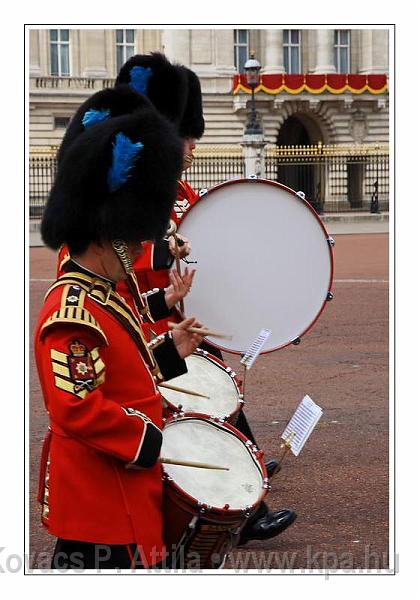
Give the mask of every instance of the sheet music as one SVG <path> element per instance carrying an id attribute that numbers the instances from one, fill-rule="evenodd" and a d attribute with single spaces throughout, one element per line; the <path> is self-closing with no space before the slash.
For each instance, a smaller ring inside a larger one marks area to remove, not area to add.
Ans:
<path id="1" fill-rule="evenodd" d="M 284 441 L 292 432 L 295 434 L 291 443 L 291 450 L 295 456 L 298 456 L 303 447 L 322 415 L 323 411 L 307 394 L 301 402 L 285 429 L 281 437 Z"/>
<path id="2" fill-rule="evenodd" d="M 252 366 L 261 351 L 263 346 L 271 333 L 271 330 L 267 329 L 262 329 L 251 345 L 245 353 L 240 362 L 240 363 L 244 365 L 248 371 Z"/>

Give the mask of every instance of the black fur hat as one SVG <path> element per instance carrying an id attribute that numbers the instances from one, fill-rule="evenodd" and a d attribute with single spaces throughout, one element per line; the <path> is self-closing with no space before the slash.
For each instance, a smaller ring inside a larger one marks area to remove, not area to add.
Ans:
<path id="1" fill-rule="evenodd" d="M 189 138 L 200 139 L 204 132 L 205 124 L 203 116 L 202 99 L 201 87 L 199 79 L 193 71 L 185 67 L 179 67 L 186 72 L 188 80 L 188 95 L 185 110 L 180 123 L 179 132 L 183 138 Z"/>
<path id="2" fill-rule="evenodd" d="M 108 88 L 100 91 L 94 94 L 80 106 L 67 127 L 66 131 L 57 155 L 57 160 L 59 164 L 70 145 L 76 137 L 90 127 L 109 118 L 131 113 L 135 110 L 143 107 L 150 106 L 150 102 L 146 97 L 139 94 L 134 91 L 127 85 L 119 85 L 113 88 Z"/>
<path id="3" fill-rule="evenodd" d="M 57 250 L 63 242 L 68 245 L 71 253 L 77 254 L 84 251 L 90 242 L 110 241 L 117 239 L 135 243 L 148 239 L 160 239 L 166 232 L 171 211 L 176 197 L 177 181 L 182 169 L 183 155 L 182 143 L 173 126 L 152 107 L 144 107 L 131 114 L 112 118 L 89 128 L 77 136 L 66 152 L 58 168 L 57 175 L 45 209 L 41 226 L 42 237 L 47 246 Z"/>
<path id="4" fill-rule="evenodd" d="M 137 92 L 146 95 L 159 112 L 166 116 L 170 121 L 178 125 L 185 111 L 188 91 L 188 78 L 185 70 L 176 65 L 172 65 L 162 53 L 152 53 L 148 55 L 136 55 L 132 57 L 122 66 L 116 80 L 116 85 L 123 83 L 127 84 Z"/>

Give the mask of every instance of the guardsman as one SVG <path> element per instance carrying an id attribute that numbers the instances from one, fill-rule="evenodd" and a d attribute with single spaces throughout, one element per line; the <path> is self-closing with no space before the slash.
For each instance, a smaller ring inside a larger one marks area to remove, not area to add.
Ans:
<path id="1" fill-rule="evenodd" d="M 174 84 L 175 76 L 168 77 L 168 71 L 163 69 L 162 65 L 168 62 L 163 55 L 155 53 L 151 55 L 134 55 L 122 67 L 116 79 L 116 85 L 126 83 L 134 90 L 147 96 L 159 111 L 172 120 L 184 142 L 184 171 L 190 167 L 194 158 L 195 141 L 202 137 L 205 127 L 203 115 L 201 85 L 198 77 L 194 72 L 182 65 L 173 65 L 178 71 L 179 81 L 183 81 L 182 74 L 188 85 L 187 99 L 171 105 L 171 96 L 175 93 Z M 137 279 L 142 290 L 162 288 L 171 283 L 168 270 L 172 264 L 175 252 L 169 244 L 173 242 L 172 238 L 147 247 L 147 253 L 139 257 L 134 265 Z M 241 534 L 240 544 L 244 544 L 253 539 L 269 539 L 281 533 L 294 522 L 297 516 L 294 510 L 286 509 L 271 512 L 263 502 L 256 514 L 251 518 Z M 198 195 L 187 182 L 179 180 L 176 206 L 184 209 L 198 201 Z M 236 427 L 254 443 L 256 442 L 243 411 L 239 415 Z M 222 359 L 220 351 L 208 342 L 204 342 L 201 347 Z M 160 332 L 165 331 L 168 318 L 153 325 L 153 331 Z M 270 476 L 278 465 L 276 460 L 266 462 L 267 471 Z M 149 78 L 147 85 L 143 85 L 143 79 L 138 83 L 139 74 L 147 70 Z M 181 257 L 189 253 L 188 240 L 182 240 Z M 182 215 L 174 211 L 171 216 L 176 223 Z M 180 320 L 181 316 L 172 313 L 168 320 Z M 125 296 L 123 288 L 125 284 L 120 286 Z M 184 110 L 178 112 L 177 107 Z"/>
<path id="2" fill-rule="evenodd" d="M 186 371 L 184 358 L 196 349 L 203 337 L 186 331 L 195 319 L 184 320 L 179 331 L 160 336 L 148 344 L 145 338 L 140 315 L 116 291 L 116 282 L 131 276 L 131 262 L 140 253 L 143 241 L 160 239 L 166 231 L 176 193 L 176 187 L 182 165 L 182 143 L 170 124 L 144 99 L 131 114 L 107 119 L 88 128 L 75 138 L 60 161 L 56 179 L 45 210 L 41 230 L 45 244 L 55 250 L 65 243 L 70 254 L 63 273 L 48 291 L 38 319 L 35 336 L 35 355 L 50 426 L 43 446 L 39 492 L 43 523 L 58 540 L 51 565 L 55 568 L 112 568 L 149 567 L 159 564 L 165 557 L 162 535 L 162 484 L 159 457 L 162 440 L 162 403 L 156 384 Z"/>

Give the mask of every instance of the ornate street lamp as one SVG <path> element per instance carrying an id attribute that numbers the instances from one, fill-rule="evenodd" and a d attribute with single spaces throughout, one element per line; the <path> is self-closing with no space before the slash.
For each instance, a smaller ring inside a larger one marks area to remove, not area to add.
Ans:
<path id="1" fill-rule="evenodd" d="M 248 115 L 248 119 L 245 130 L 245 135 L 250 134 L 254 134 L 262 135 L 262 130 L 257 117 L 257 112 L 255 106 L 255 99 L 254 92 L 259 83 L 260 75 L 261 65 L 257 59 L 255 59 L 255 53 L 251 52 L 250 58 L 245 62 L 244 68 L 247 82 L 252 91 L 251 105 L 251 109 Z"/>

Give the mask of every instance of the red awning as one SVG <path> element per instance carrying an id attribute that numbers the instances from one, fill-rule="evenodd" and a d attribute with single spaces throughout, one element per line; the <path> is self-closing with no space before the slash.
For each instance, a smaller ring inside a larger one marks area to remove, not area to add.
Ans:
<path id="1" fill-rule="evenodd" d="M 326 92 L 337 94 L 348 92 L 359 94 L 366 92 L 373 94 L 380 94 L 387 91 L 387 76 L 384 74 L 372 75 L 350 74 L 271 74 L 260 76 L 260 84 L 255 88 L 255 92 L 261 91 L 272 95 L 284 92 L 291 94 L 298 94 L 304 92 L 315 94 Z M 233 94 L 237 94 L 241 91 L 247 93 L 251 93 L 251 89 L 247 84 L 245 74 L 236 74 L 233 78 Z"/>

